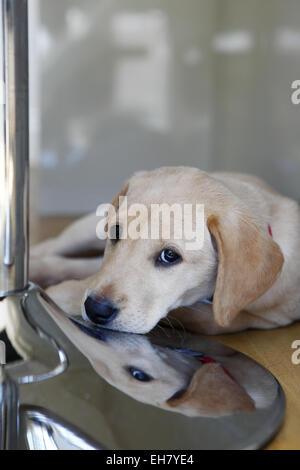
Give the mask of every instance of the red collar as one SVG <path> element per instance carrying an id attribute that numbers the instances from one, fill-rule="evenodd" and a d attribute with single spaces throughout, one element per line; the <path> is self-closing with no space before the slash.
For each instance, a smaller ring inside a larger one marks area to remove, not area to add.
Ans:
<path id="1" fill-rule="evenodd" d="M 193 356 L 203 364 L 213 363 L 217 363 L 217 361 L 211 357 L 203 354 L 200 354 L 196 356 Z M 221 365 L 221 366 L 223 370 L 227 375 L 228 376 L 233 380 L 234 380 L 230 373 L 228 371 L 225 367 Z"/>
<path id="2" fill-rule="evenodd" d="M 268 231 L 271 237 L 273 238 L 273 236 L 272 229 L 270 224 L 268 224 Z"/>

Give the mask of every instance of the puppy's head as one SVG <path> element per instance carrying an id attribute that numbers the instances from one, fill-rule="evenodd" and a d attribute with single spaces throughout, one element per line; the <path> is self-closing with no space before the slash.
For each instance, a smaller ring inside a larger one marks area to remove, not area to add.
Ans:
<path id="1" fill-rule="evenodd" d="M 163 168 L 154 171 L 137 174 L 129 181 L 113 203 L 118 212 L 118 218 L 108 217 L 107 230 L 115 235 L 113 239 L 108 239 L 103 262 L 99 274 L 95 276 L 82 302 L 84 318 L 112 329 L 141 333 L 149 332 L 170 310 L 213 296 L 213 306 L 215 321 L 222 326 L 228 325 L 243 308 L 266 292 L 275 281 L 282 267 L 283 259 L 279 246 L 272 240 L 266 227 L 261 226 L 254 214 L 250 214 L 233 194 L 220 182 L 197 169 L 187 168 Z M 181 238 L 175 237 L 176 226 L 183 221 L 176 219 L 184 213 L 184 204 L 204 204 L 204 216 L 201 228 L 197 223 L 197 230 L 203 230 L 203 243 L 201 249 L 190 249 L 183 229 Z M 159 219 L 159 237 L 151 237 L 152 212 L 153 204 L 180 205 L 183 212 L 171 211 L 171 230 L 164 231 L 164 224 L 170 220 Z M 147 210 L 141 211 L 135 219 L 127 209 L 141 203 Z M 127 196 L 126 221 L 124 210 L 119 206 L 120 196 Z M 142 235 L 138 238 L 130 236 L 129 224 Z M 122 239 L 125 222 L 128 236 Z"/>

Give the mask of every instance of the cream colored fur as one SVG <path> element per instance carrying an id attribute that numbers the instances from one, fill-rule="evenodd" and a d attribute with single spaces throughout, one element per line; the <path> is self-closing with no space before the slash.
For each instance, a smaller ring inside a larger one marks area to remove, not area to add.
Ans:
<path id="1" fill-rule="evenodd" d="M 201 250 L 185 251 L 185 240 L 120 240 L 115 246 L 109 240 L 106 245 L 103 261 L 98 258 L 71 258 L 74 254 L 96 248 L 102 249 L 102 245 L 96 237 L 97 218 L 93 215 L 82 219 L 57 238 L 34 248 L 31 257 L 31 279 L 46 286 L 52 284 L 48 292 L 63 309 L 71 313 L 84 312 L 83 304 L 87 295 L 91 293 L 109 298 L 121 311 L 108 327 L 118 330 L 141 333 L 147 332 L 168 315 L 169 320 L 175 318 L 190 330 L 210 334 L 225 333 L 251 328 L 272 328 L 286 325 L 300 318 L 300 213 L 298 203 L 282 196 L 259 179 L 248 175 L 229 173 L 206 173 L 194 168 L 179 167 L 175 168 L 162 168 L 149 172 L 138 173 L 131 178 L 121 193 L 128 197 L 128 203 L 142 203 L 148 205 L 155 203 L 203 203 L 205 207 L 204 245 Z M 166 268 L 157 268 L 153 260 L 158 252 L 170 244 L 177 249 L 183 260 L 179 264 Z M 214 299 L 213 307 L 200 301 L 213 295 Z M 272 228 L 273 238 L 269 235 L 268 224 Z"/>

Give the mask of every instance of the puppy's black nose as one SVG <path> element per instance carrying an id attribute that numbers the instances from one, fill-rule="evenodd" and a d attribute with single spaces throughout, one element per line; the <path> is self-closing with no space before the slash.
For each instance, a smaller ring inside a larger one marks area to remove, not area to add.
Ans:
<path id="1" fill-rule="evenodd" d="M 100 298 L 91 296 L 88 296 L 84 304 L 85 310 L 88 317 L 93 323 L 101 325 L 102 324 L 106 324 L 112 321 L 116 316 L 119 312 L 119 310 L 114 304 L 104 297 Z"/>

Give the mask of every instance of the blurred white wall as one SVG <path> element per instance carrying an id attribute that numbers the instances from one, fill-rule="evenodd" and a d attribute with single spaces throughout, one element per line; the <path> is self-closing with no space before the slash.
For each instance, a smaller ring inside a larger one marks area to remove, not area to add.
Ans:
<path id="1" fill-rule="evenodd" d="M 31 137 L 37 141 L 34 161 L 40 170 L 37 204 L 41 214 L 78 214 L 94 209 L 97 204 L 111 200 L 122 184 L 134 171 L 166 165 L 193 165 L 209 171 L 214 170 L 244 171 L 260 175 L 284 193 L 300 200 L 300 108 L 291 103 L 291 83 L 300 77 L 300 0 L 102 0 L 30 0 L 29 5 L 40 18 L 31 31 L 32 57 L 39 64 L 32 69 L 36 75 L 35 92 L 39 98 L 40 135 Z"/>

